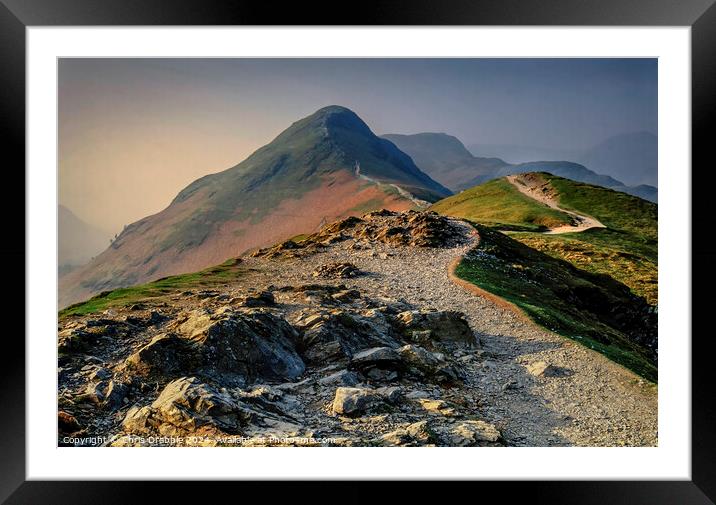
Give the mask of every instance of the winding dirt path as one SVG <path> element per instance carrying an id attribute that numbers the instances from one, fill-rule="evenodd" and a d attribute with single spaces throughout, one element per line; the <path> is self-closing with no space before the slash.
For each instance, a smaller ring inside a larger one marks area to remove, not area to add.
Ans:
<path id="1" fill-rule="evenodd" d="M 559 206 L 556 200 L 550 191 L 549 185 L 540 179 L 526 176 L 521 175 L 511 175 L 506 177 L 511 184 L 523 194 L 551 208 L 566 214 L 573 218 L 575 224 L 551 228 L 543 234 L 556 234 L 582 232 L 592 228 L 606 228 L 606 226 L 596 219 L 590 216 L 567 210 Z"/>

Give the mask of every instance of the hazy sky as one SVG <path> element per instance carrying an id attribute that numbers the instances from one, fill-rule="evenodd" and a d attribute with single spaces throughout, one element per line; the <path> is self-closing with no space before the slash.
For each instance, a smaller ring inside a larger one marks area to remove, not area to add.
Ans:
<path id="1" fill-rule="evenodd" d="M 59 66 L 59 200 L 86 221 L 116 233 L 124 225 L 163 209 L 180 190 L 196 178 L 234 166 L 295 121 L 326 105 L 337 104 L 352 108 L 377 134 L 392 133 L 444 132 L 457 136 L 465 143 L 506 144 L 565 149 L 585 149 L 613 135 L 644 130 L 657 133 L 657 60 L 625 59 L 469 59 L 363 59 L 230 59 L 61 59 Z"/>

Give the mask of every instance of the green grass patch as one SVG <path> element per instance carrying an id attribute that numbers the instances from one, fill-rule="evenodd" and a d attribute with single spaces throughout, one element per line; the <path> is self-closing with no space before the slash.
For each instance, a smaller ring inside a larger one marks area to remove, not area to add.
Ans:
<path id="1" fill-rule="evenodd" d="M 535 322 L 556 333 L 571 338 L 632 370 L 646 379 L 657 382 L 656 357 L 645 344 L 656 339 L 656 315 L 651 313 L 645 300 L 634 295 L 628 287 L 609 276 L 580 269 L 569 262 L 538 251 L 492 229 L 477 225 L 481 237 L 480 244 L 457 266 L 456 275 L 517 305 Z"/>
<path id="2" fill-rule="evenodd" d="M 549 255 L 569 262 L 579 268 L 594 273 L 609 275 L 627 286 L 637 295 L 645 298 L 650 305 L 658 305 L 658 279 L 657 244 L 653 241 L 646 241 L 632 234 L 608 229 L 591 229 L 584 232 L 558 235 L 549 235 L 530 233 L 510 233 L 511 237 L 528 246 Z"/>
<path id="3" fill-rule="evenodd" d="M 534 200 L 523 194 L 505 179 L 496 179 L 444 199 L 431 206 L 430 209 L 441 214 L 465 219 L 486 225 L 496 227 L 529 231 L 542 231 L 554 227 L 571 223 L 570 217 L 564 213 L 546 206 Z"/>
<path id="4" fill-rule="evenodd" d="M 86 301 L 69 306 L 59 312 L 60 319 L 68 316 L 89 314 L 105 310 L 112 307 L 125 306 L 145 300 L 158 298 L 190 289 L 209 288 L 232 281 L 244 274 L 245 268 L 233 259 L 220 265 L 197 272 L 167 277 L 145 284 L 103 292 Z"/>
<path id="5" fill-rule="evenodd" d="M 602 187 L 574 181 L 549 174 L 543 174 L 550 184 L 558 193 L 559 205 L 567 210 L 571 210 L 587 214 L 596 218 L 609 228 L 615 230 L 619 230 L 649 240 L 656 241 L 658 230 L 658 208 L 657 204 L 623 193 Z"/>

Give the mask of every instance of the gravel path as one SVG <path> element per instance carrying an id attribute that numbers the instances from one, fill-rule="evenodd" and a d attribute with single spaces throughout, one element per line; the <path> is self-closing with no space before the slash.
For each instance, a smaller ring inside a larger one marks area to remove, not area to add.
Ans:
<path id="1" fill-rule="evenodd" d="M 657 388 L 631 372 L 573 341 L 541 329 L 506 305 L 471 292 L 451 281 L 448 274 L 449 265 L 477 244 L 477 239 L 469 225 L 456 221 L 471 237 L 468 243 L 450 249 L 439 249 L 371 244 L 368 249 L 348 250 L 351 241 L 338 243 L 308 258 L 271 260 L 271 270 L 267 271 L 265 258 L 247 258 L 247 267 L 256 262 L 266 283 L 302 283 L 317 282 L 310 274 L 318 266 L 332 262 L 351 262 L 369 275 L 335 281 L 358 289 L 367 296 L 400 299 L 420 307 L 462 311 L 482 341 L 482 358 L 467 364 L 471 378 L 470 383 L 478 392 L 481 410 L 485 418 L 499 427 L 510 445 L 531 446 L 651 446 L 657 445 Z M 526 366 L 542 360 L 563 372 L 557 377 L 536 377 L 527 372 Z"/>

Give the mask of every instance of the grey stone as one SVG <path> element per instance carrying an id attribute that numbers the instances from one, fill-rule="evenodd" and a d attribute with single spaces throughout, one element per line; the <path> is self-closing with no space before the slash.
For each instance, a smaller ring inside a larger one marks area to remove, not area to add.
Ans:
<path id="1" fill-rule="evenodd" d="M 360 415 L 374 408 L 382 403 L 382 398 L 377 392 L 365 388 L 345 387 L 340 387 L 336 389 L 332 407 L 333 412 L 338 415 L 355 416 Z"/>

